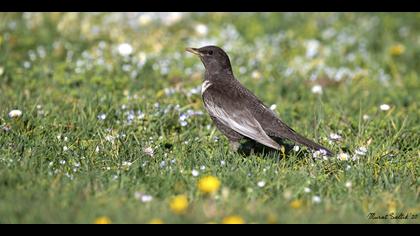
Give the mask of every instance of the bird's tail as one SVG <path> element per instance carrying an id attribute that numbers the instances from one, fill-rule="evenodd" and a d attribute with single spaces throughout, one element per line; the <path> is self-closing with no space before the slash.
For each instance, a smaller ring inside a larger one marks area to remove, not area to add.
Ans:
<path id="1" fill-rule="evenodd" d="M 295 132 L 289 138 L 294 141 L 298 143 L 306 146 L 314 150 L 325 150 L 327 155 L 329 156 L 333 156 L 334 154 L 332 151 L 321 145 L 307 138 L 302 136 Z"/>

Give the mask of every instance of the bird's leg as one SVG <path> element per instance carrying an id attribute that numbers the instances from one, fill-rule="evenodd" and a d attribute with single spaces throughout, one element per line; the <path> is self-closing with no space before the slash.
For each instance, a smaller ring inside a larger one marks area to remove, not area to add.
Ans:
<path id="1" fill-rule="evenodd" d="M 234 150 L 232 151 L 237 152 L 240 146 L 240 142 L 236 140 L 230 140 L 229 147 L 230 145 L 231 150 Z"/>

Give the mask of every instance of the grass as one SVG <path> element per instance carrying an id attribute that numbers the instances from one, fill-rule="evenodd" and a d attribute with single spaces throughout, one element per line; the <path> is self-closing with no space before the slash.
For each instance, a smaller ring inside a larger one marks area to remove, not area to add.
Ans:
<path id="1" fill-rule="evenodd" d="M 250 223 L 419 223 L 420 165 L 420 115 L 419 108 L 420 14 L 335 14 L 331 13 L 193 14 L 148 14 L 141 16 L 133 14 L 19 13 L 1 13 L 0 22 L 0 223 L 92 223 L 101 216 L 113 223 L 146 223 L 156 218 L 166 223 L 191 223 L 222 222 L 225 217 L 235 215 Z M 276 113 L 297 131 L 325 145 L 337 153 L 348 153 L 350 160 L 312 158 L 312 154 L 302 147 L 298 152 L 259 154 L 245 156 L 229 151 L 227 140 L 216 130 L 203 108 L 199 90 L 204 70 L 198 59 L 183 52 L 186 46 L 199 47 L 209 43 L 219 45 L 228 50 L 237 78 L 268 105 L 277 104 Z M 196 182 L 206 175 L 216 176 L 222 182 L 219 190 L 211 196 L 200 193 Z M 170 201 L 177 195 L 187 195 L 188 207 L 182 215 L 170 210 Z M 369 213 L 385 215 L 391 212 L 409 214 L 410 220 L 374 220 L 367 217 Z M 127 42 L 134 48 L 130 56 L 119 55 L 117 46 Z M 12 119 L 7 115 L 13 108 L 23 111 L 22 117 Z M 311 93 L 313 85 L 322 85 L 322 94 Z M 142 193 L 153 197 L 149 203 L 139 200 Z M 343 137 L 338 141 L 328 141 L 332 132 Z M 357 156 L 356 149 L 367 147 L 367 154 Z M 389 104 L 391 109 L 384 111 L 380 109 L 380 104 Z M 143 151 L 149 147 L 153 149 L 153 157 Z M 191 175 L 193 170 L 198 171 L 198 176 Z M 351 160 L 355 154 L 359 159 Z"/>

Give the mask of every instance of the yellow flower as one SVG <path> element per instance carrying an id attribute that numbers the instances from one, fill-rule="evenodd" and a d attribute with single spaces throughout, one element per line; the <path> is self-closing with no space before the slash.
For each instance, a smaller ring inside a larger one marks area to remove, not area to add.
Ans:
<path id="1" fill-rule="evenodd" d="M 150 220 L 149 223 L 150 224 L 163 224 L 164 223 L 161 219 L 157 218 L 154 218 Z"/>
<path id="2" fill-rule="evenodd" d="M 198 189 L 202 192 L 208 194 L 214 193 L 214 192 L 218 191 L 219 188 L 221 184 L 218 178 L 213 176 L 207 176 L 202 178 L 201 178 L 198 183 Z"/>
<path id="3" fill-rule="evenodd" d="M 398 56 L 404 53 L 405 51 L 405 46 L 401 44 L 398 44 L 400 43 L 394 45 L 390 48 L 390 52 L 391 56 Z"/>
<path id="4" fill-rule="evenodd" d="M 170 209 L 176 214 L 181 214 L 185 213 L 188 207 L 188 200 L 187 196 L 183 195 L 178 195 L 173 198 L 170 203 Z"/>
<path id="5" fill-rule="evenodd" d="M 388 202 L 388 212 L 389 214 L 393 213 L 396 214 L 397 203 L 396 202 L 391 200 L 392 201 Z"/>
<path id="6" fill-rule="evenodd" d="M 294 208 L 292 209 L 297 209 L 301 208 L 303 203 L 302 200 L 294 200 L 290 203 L 290 207 Z"/>
<path id="7" fill-rule="evenodd" d="M 245 222 L 243 218 L 239 216 L 235 215 L 231 215 L 233 216 L 228 216 L 223 219 L 222 222 L 224 224 L 244 224 Z"/>
<path id="8" fill-rule="evenodd" d="M 94 223 L 97 224 L 111 224 L 111 222 L 110 218 L 109 218 L 105 216 L 101 216 L 103 217 L 99 217 L 95 219 Z"/>

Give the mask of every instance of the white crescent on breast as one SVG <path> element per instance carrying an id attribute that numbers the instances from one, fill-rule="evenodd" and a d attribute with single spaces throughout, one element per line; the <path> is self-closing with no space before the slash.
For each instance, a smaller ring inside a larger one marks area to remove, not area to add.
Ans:
<path id="1" fill-rule="evenodd" d="M 202 96 L 203 95 L 206 89 L 212 85 L 212 83 L 210 81 L 206 80 L 205 80 L 202 85 L 201 92 Z"/>

